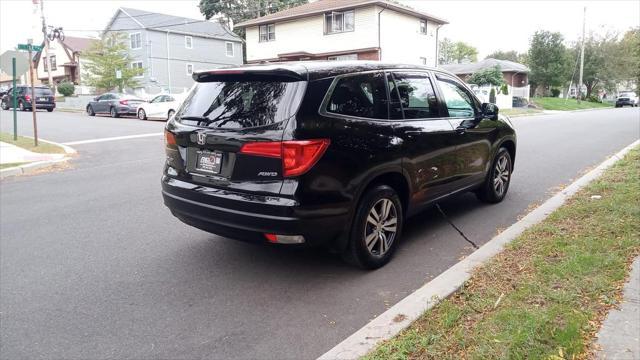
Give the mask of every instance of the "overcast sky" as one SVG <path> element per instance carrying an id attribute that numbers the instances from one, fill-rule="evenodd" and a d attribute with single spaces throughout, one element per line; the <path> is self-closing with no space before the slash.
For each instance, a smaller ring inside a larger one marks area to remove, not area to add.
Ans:
<path id="1" fill-rule="evenodd" d="M 445 19 L 451 23 L 441 28 L 441 36 L 466 42 L 478 48 L 481 58 L 496 50 L 516 50 L 522 52 L 527 50 L 530 37 L 536 30 L 543 29 L 561 32 L 568 41 L 575 41 L 581 32 L 583 7 L 587 6 L 587 31 L 614 31 L 623 32 L 632 27 L 640 25 L 640 0 L 606 1 L 488 1 L 400 0 L 406 4 Z M 97 35 L 104 27 L 118 7 L 122 6 L 198 19 L 203 18 L 198 9 L 198 0 L 131 0 L 127 1 L 97 0 L 44 0 L 47 20 L 49 25 L 63 26 L 67 35 L 78 36 Z M 17 43 L 26 42 L 28 37 L 33 37 L 36 44 L 41 42 L 39 13 L 34 15 L 32 0 L 0 0 L 0 53 L 15 47 Z"/>

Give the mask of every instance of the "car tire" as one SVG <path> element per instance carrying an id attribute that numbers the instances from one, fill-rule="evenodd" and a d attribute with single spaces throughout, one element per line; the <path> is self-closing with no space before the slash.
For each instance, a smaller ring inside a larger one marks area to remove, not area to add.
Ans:
<path id="1" fill-rule="evenodd" d="M 476 193 L 479 200 L 488 203 L 500 203 L 505 197 L 508 190 L 511 178 L 513 166 L 511 155 L 507 149 L 501 146 L 493 160 L 485 181 L 480 189 Z"/>
<path id="2" fill-rule="evenodd" d="M 55 110 L 53 109 L 47 109 L 48 112 L 52 112 Z"/>
<path id="3" fill-rule="evenodd" d="M 348 262 L 364 269 L 377 269 L 388 263 L 393 256 L 400 240 L 403 223 L 403 208 L 396 191 L 390 186 L 381 184 L 371 188 L 361 197 L 354 219 L 347 248 L 343 254 L 343 258 Z"/>
<path id="4" fill-rule="evenodd" d="M 171 118 L 175 113 L 175 111 L 173 110 L 169 110 L 167 120 L 170 120 Z"/>
<path id="5" fill-rule="evenodd" d="M 116 109 L 114 108 L 116 107 L 111 107 L 110 110 L 110 116 L 113 118 L 118 118 L 119 116 L 119 114 L 118 114 Z"/>
<path id="6" fill-rule="evenodd" d="M 22 100 L 21 99 L 18 103 L 18 107 L 20 111 L 26 111 L 26 109 Z"/>
<path id="7" fill-rule="evenodd" d="M 144 109 L 139 109 L 138 112 L 137 116 L 139 120 L 147 120 L 146 111 L 145 113 Z"/>
<path id="8" fill-rule="evenodd" d="M 86 109 L 87 114 L 90 116 L 94 116 L 96 115 L 94 110 L 93 109 L 91 105 L 88 105 Z"/>
<path id="9" fill-rule="evenodd" d="M 5 102 L 0 102 L 0 108 L 2 108 L 2 110 L 8 110 L 9 108 L 7 103 Z"/>

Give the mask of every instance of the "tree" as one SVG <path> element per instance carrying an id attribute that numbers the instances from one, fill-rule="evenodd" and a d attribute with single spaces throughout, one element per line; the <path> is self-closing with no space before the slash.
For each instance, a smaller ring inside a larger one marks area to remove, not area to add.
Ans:
<path id="1" fill-rule="evenodd" d="M 439 44 L 439 63 L 442 64 L 461 63 L 465 61 L 476 62 L 478 52 L 476 48 L 461 41 L 453 42 L 445 37 Z"/>
<path id="2" fill-rule="evenodd" d="M 616 63 L 616 52 L 618 45 L 615 34 L 606 34 L 598 36 L 591 34 L 585 41 L 585 45 L 583 75 L 583 82 L 586 88 L 586 97 L 589 98 L 594 90 L 599 87 L 609 84 L 617 83 L 616 67 L 608 64 Z M 581 43 L 577 41 L 571 52 L 571 59 L 577 59 L 580 53 Z"/>
<path id="3" fill-rule="evenodd" d="M 120 33 L 109 33 L 104 36 L 103 39 L 94 41 L 88 50 L 83 53 L 83 57 L 87 60 L 83 67 L 85 71 L 86 80 L 89 85 L 101 90 L 108 91 L 118 88 L 121 93 L 124 88 L 131 88 L 139 86 L 139 84 L 135 77 L 143 74 L 144 68 L 134 68 L 130 66 L 132 59 L 128 52 L 127 39 L 126 34 Z M 121 79 L 117 78 L 117 71 L 121 72 Z"/>
<path id="4" fill-rule="evenodd" d="M 504 85 L 504 80 L 503 75 L 498 65 L 494 66 L 496 67 L 481 70 L 474 73 L 472 75 L 467 81 L 468 83 L 480 85 L 492 85 L 498 87 Z"/>
<path id="5" fill-rule="evenodd" d="M 200 0 L 199 7 L 200 11 L 208 20 L 216 16 L 220 17 L 221 22 L 226 24 L 229 27 L 230 20 L 234 24 L 247 20 L 256 18 L 297 6 L 308 3 L 308 0 Z M 244 32 L 239 28 L 234 31 L 239 35 L 243 36 Z"/>
<path id="6" fill-rule="evenodd" d="M 531 70 L 529 77 L 531 85 L 534 91 L 537 86 L 542 86 L 546 93 L 550 86 L 561 86 L 568 82 L 571 72 L 572 65 L 569 59 L 567 49 L 563 43 L 563 37 L 559 32 L 537 31 L 532 37 L 528 54 L 528 64 Z"/>
<path id="7" fill-rule="evenodd" d="M 524 63 L 525 61 L 525 54 L 521 54 L 514 50 L 508 51 L 501 51 L 499 50 L 492 53 L 485 57 L 485 59 L 493 58 L 493 59 L 513 61 L 513 62 Z"/>
<path id="8" fill-rule="evenodd" d="M 616 68 L 619 79 L 623 81 L 628 81 L 635 82 L 636 88 L 636 92 L 640 94 L 640 27 L 629 30 L 625 33 L 619 44 L 616 58 L 617 64 Z"/>

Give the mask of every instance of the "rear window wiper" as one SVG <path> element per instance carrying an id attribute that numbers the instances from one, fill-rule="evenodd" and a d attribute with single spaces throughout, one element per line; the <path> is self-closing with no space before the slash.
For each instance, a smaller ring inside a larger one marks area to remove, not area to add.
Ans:
<path id="1" fill-rule="evenodd" d="M 209 118 L 204 116 L 182 116 L 177 120 L 186 120 L 197 121 L 199 125 L 201 123 L 208 124 L 212 122 L 213 121 Z"/>

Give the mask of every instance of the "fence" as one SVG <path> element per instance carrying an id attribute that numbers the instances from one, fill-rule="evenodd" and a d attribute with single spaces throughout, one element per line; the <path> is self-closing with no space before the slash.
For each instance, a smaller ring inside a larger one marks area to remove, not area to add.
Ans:
<path id="1" fill-rule="evenodd" d="M 528 84 L 527 86 L 521 87 L 513 87 L 509 86 L 509 94 L 515 97 L 520 97 L 529 100 L 530 96 L 530 87 Z"/>

